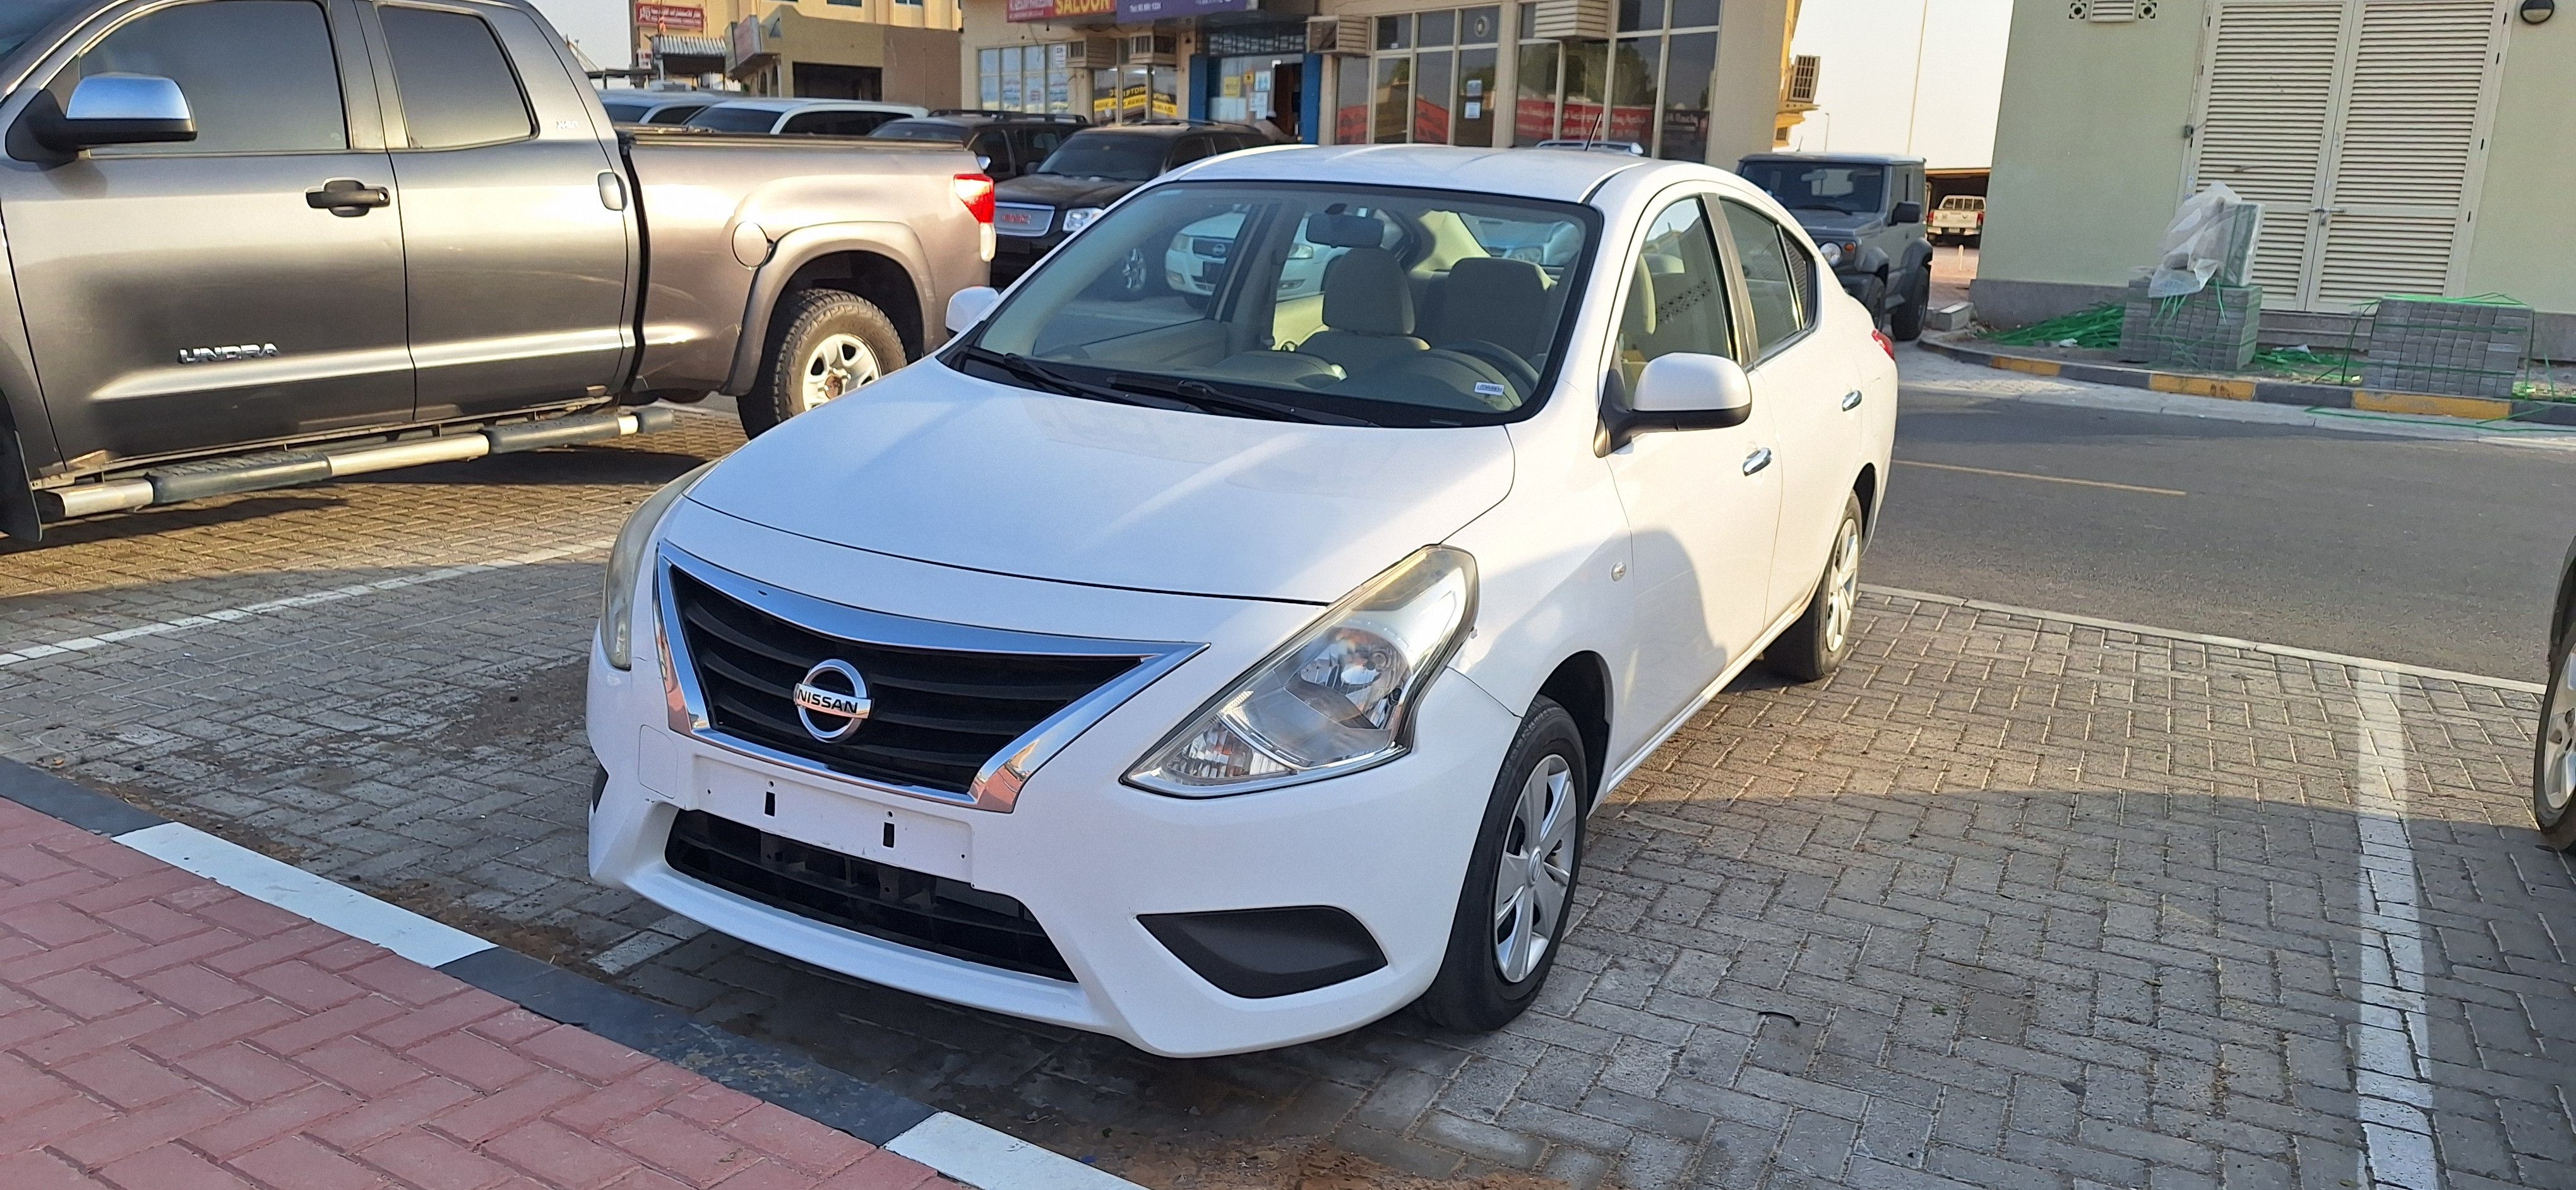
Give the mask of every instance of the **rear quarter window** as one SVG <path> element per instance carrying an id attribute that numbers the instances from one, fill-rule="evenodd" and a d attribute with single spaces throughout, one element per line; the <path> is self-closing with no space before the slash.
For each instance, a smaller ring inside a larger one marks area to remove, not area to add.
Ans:
<path id="1" fill-rule="evenodd" d="M 534 134 L 534 124 L 520 85 L 491 26 L 476 16 L 460 13 L 388 6 L 379 9 L 392 57 L 410 148 L 422 149 L 450 148 L 522 139 Z"/>

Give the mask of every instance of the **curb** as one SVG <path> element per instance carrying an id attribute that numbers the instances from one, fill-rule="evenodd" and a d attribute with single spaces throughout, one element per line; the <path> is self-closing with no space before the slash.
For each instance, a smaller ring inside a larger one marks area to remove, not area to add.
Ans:
<path id="1" fill-rule="evenodd" d="M 2442 417 L 2475 422 L 2506 421 L 2576 427 L 2576 402 L 2549 402 L 2375 391 L 2342 386 L 2292 381 L 2255 380 L 2163 371 L 2086 361 L 2061 361 L 2014 355 L 1953 340 L 1939 340 L 1927 335 L 1915 341 L 1918 347 L 1955 360 L 2024 374 L 2202 397 L 2304 407 Z"/>
<path id="2" fill-rule="evenodd" d="M 584 1029 L 925 1165 L 978 1190 L 1143 1190 L 1136 1184 L 792 1053 L 691 1018 L 674 1009 L 535 959 L 22 763 L 0 759 L 0 797 L 99 835 L 265 903 L 325 925 L 480 988 L 550 1020 Z"/>

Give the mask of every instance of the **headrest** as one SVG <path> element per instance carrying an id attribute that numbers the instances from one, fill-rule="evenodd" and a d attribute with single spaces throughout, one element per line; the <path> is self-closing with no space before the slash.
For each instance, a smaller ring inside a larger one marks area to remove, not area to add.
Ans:
<path id="1" fill-rule="evenodd" d="M 1412 292 L 1401 265 L 1392 254 L 1376 246 L 1349 249 L 1328 265 L 1324 282 L 1323 323 L 1330 328 L 1367 334 L 1410 335 L 1414 327 Z"/>
<path id="2" fill-rule="evenodd" d="M 1304 237 L 1310 242 L 1321 246 L 1351 248 L 1380 248 L 1384 242 L 1385 225 L 1375 218 L 1359 215 L 1318 212 L 1307 216 Z"/>
<path id="3" fill-rule="evenodd" d="M 1655 287 L 1647 262 L 1642 257 L 1632 270 L 1631 289 L 1623 316 L 1623 329 L 1632 336 L 1652 335 L 1657 328 Z"/>
<path id="4" fill-rule="evenodd" d="M 1545 349 L 1547 345 L 1539 342 L 1547 303 L 1547 280 L 1539 267 L 1531 262 L 1495 257 L 1471 257 L 1458 260 L 1441 286 L 1435 342 L 1481 339 L 1503 345 L 1526 356 Z"/>

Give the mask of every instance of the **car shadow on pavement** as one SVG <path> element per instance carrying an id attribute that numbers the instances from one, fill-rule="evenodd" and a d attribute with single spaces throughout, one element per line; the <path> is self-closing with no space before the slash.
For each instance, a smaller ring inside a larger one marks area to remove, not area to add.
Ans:
<path id="1" fill-rule="evenodd" d="M 0 557 L 86 545 L 110 543 L 139 536 L 230 525 L 293 512 L 324 512 L 342 507 L 345 500 L 323 489 L 291 489 L 214 501 L 202 501 L 52 523 L 44 526 L 42 543 L 31 544 L 0 537 Z"/>

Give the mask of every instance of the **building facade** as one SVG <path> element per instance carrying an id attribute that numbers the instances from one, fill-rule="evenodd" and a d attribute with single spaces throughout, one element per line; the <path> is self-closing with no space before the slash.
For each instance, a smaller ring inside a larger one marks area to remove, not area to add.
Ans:
<path id="1" fill-rule="evenodd" d="M 2050 316 L 2102 299 L 2153 258 L 2178 201 L 2217 182 L 2265 206 L 2254 270 L 2268 313 L 2343 314 L 2391 294 L 2508 295 L 2543 310 L 2540 354 L 2576 359 L 2576 234 L 2565 215 L 2576 172 L 2576 20 L 2549 21 L 2551 7 L 2514 0 L 2078 0 L 2015 8 L 1978 280 L 1971 290 L 1982 317 L 2009 324 Z"/>
<path id="2" fill-rule="evenodd" d="M 1430 5 L 1406 0 L 965 0 L 960 89 L 978 107 L 1076 114 L 1100 123 L 1179 117 L 1260 122 L 1307 143 L 1432 143 L 1502 148 L 1558 138 L 1633 141 L 1655 156 L 1723 164 L 1772 146 L 1790 0 L 1540 0 L 1512 3 Z"/>
<path id="3" fill-rule="evenodd" d="M 936 108 L 958 106 L 957 76 L 950 66 L 958 57 L 960 13 L 955 0 L 664 0 L 633 4 L 637 63 L 657 79 L 682 82 L 715 77 L 731 88 L 757 95 L 894 101 Z"/>

